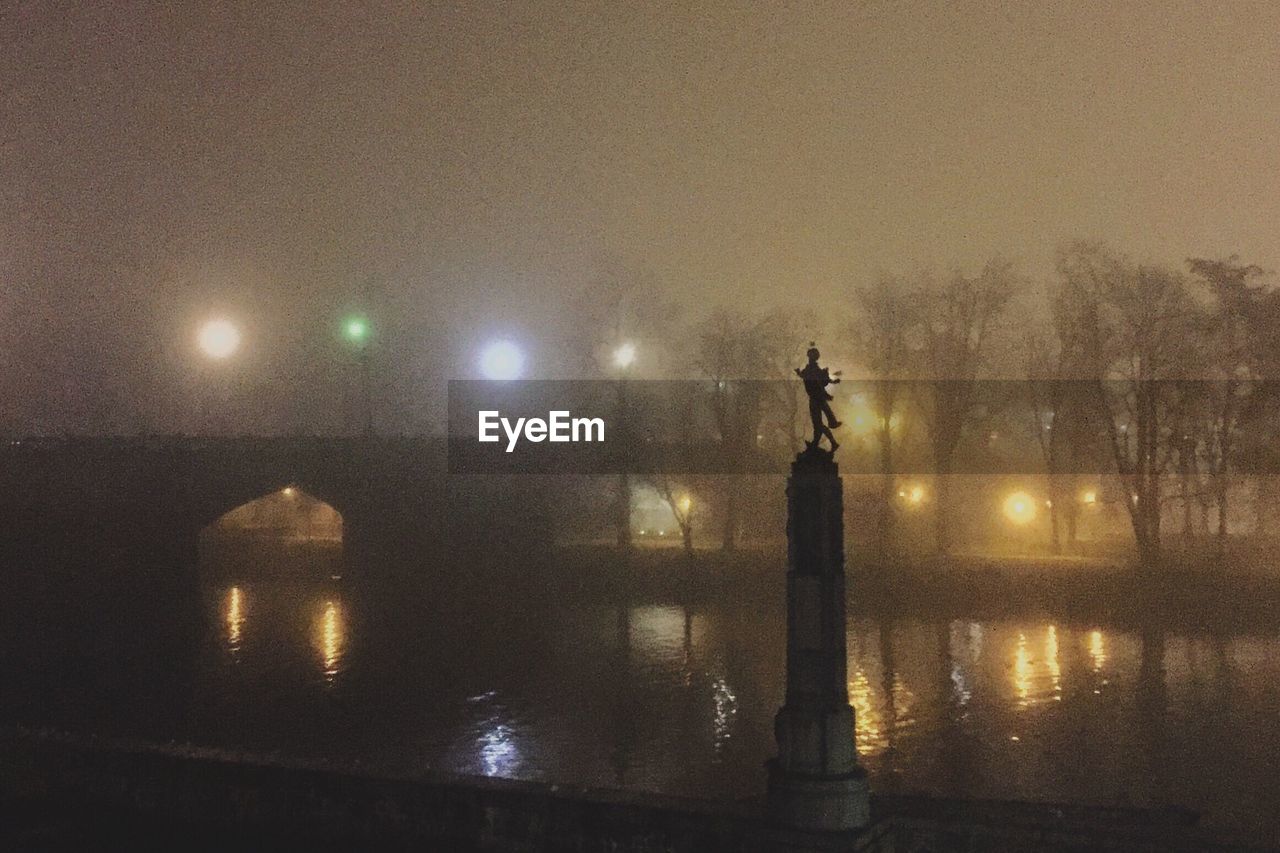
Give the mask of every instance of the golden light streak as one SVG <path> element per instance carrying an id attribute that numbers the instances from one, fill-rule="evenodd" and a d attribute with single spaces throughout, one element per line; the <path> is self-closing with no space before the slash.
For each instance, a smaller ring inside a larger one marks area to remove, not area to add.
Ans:
<path id="1" fill-rule="evenodd" d="M 1107 661 L 1107 655 L 1103 633 L 1099 630 L 1092 630 L 1089 636 L 1089 653 L 1092 663 L 1093 671 L 1096 673 L 1102 670 Z"/>
<path id="2" fill-rule="evenodd" d="M 341 671 L 346 642 L 346 627 L 342 612 L 338 604 L 333 601 L 327 601 L 319 622 L 318 639 L 318 650 L 320 654 L 323 672 L 327 681 L 332 682 Z"/>
<path id="3" fill-rule="evenodd" d="M 233 654 L 241 649 L 244 620 L 242 592 L 238 586 L 232 586 L 228 593 L 225 617 L 227 628 L 227 640 L 228 648 Z"/>
<path id="4" fill-rule="evenodd" d="M 882 731 L 878 714 L 874 706 L 871 683 L 863 670 L 857 668 L 849 685 L 850 700 L 855 712 L 855 739 L 858 752 L 865 756 L 881 751 L 884 747 Z"/>
<path id="5" fill-rule="evenodd" d="M 1026 634 L 1019 632 L 1015 654 L 1013 672 L 1014 686 L 1020 708 L 1024 708 L 1028 705 L 1031 685 L 1031 666 Z"/>
<path id="6" fill-rule="evenodd" d="M 1059 660 L 1059 647 L 1056 626 L 1049 624 L 1046 635 L 1046 641 L 1045 654 L 1055 701 L 1061 701 L 1061 670 Z"/>

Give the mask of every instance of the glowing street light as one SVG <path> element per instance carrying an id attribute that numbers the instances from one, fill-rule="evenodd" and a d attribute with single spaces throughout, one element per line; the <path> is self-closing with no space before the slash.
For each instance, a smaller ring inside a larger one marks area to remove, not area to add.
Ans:
<path id="1" fill-rule="evenodd" d="M 632 493 L 628 471 L 624 470 L 618 473 L 618 483 L 616 528 L 618 545 L 624 551 L 630 550 L 632 544 L 631 529 Z M 624 341 L 617 346 L 612 355 L 613 364 L 618 370 L 621 376 L 625 378 L 636 358 L 636 348 L 633 343 Z M 628 419 L 628 411 L 626 381 L 617 384 L 617 406 L 619 421 L 625 424 Z"/>
<path id="2" fill-rule="evenodd" d="M 480 360 L 480 368 L 485 378 L 492 380 L 512 380 L 517 379 L 522 375 L 524 367 L 524 356 L 520 349 L 512 342 L 505 340 L 501 340 L 491 344 L 482 352 Z"/>
<path id="3" fill-rule="evenodd" d="M 681 511 L 685 513 L 688 513 L 692 505 L 691 497 L 687 495 L 681 498 L 678 504 Z"/>
<path id="4" fill-rule="evenodd" d="M 614 351 L 613 356 L 614 366 L 624 370 L 630 367 L 635 361 L 637 354 L 636 346 L 633 343 L 628 342 L 620 344 Z"/>
<path id="5" fill-rule="evenodd" d="M 215 319 L 207 322 L 200 328 L 198 335 L 198 344 L 201 350 L 208 356 L 215 359 L 226 359 L 236 352 L 241 342 L 241 335 L 236 326 L 226 319 Z"/>
<path id="6" fill-rule="evenodd" d="M 371 334 L 371 325 L 365 316 L 357 314 L 349 316 L 342 321 L 342 335 L 356 348 L 361 370 L 364 410 L 364 432 L 367 438 L 373 435 L 372 385 L 369 348 L 368 344 Z"/>
<path id="7" fill-rule="evenodd" d="M 899 491 L 899 497 L 904 499 L 907 503 L 913 506 L 919 506 L 923 501 L 925 496 L 925 492 L 923 487 L 919 485 L 913 485 L 908 488 Z"/>
<path id="8" fill-rule="evenodd" d="M 371 330 L 369 322 L 363 316 L 355 315 L 345 319 L 343 323 L 343 334 L 349 342 L 362 346 L 367 343 Z"/>
<path id="9" fill-rule="evenodd" d="M 1026 492 L 1018 491 L 1009 495 L 1005 500 L 1003 506 L 1003 511 L 1007 519 L 1018 525 L 1026 524 L 1034 520 L 1036 513 L 1036 503 Z"/>
<path id="10" fill-rule="evenodd" d="M 853 435 L 860 436 L 867 435 L 884 426 L 883 419 L 872 407 L 865 392 L 859 392 L 852 395 L 850 401 L 852 405 L 846 418 L 845 422 Z M 889 415 L 888 424 L 889 429 L 897 431 L 901 422 L 900 412 Z"/>
<path id="11" fill-rule="evenodd" d="M 1096 491 L 1092 490 L 1086 490 L 1081 496 L 1082 503 L 1089 506 L 1096 504 L 1098 499 Z"/>

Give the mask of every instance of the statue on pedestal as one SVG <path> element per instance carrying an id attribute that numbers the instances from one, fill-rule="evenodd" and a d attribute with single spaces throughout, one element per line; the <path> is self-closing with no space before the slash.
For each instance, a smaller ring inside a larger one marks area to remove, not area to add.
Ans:
<path id="1" fill-rule="evenodd" d="M 830 431 L 840 425 L 832 412 L 826 387 L 840 381 L 818 364 L 819 350 L 810 346 L 807 366 L 796 371 L 805 384 L 815 434 L 793 463 L 787 485 L 787 596 L 786 689 L 784 703 L 775 718 L 776 757 L 768 763 L 767 801 L 771 817 L 782 825 L 814 832 L 857 834 L 871 822 L 867 772 L 859 763 L 855 738 L 855 713 L 849 701 L 848 685 L 843 486 L 833 454 L 838 445 Z M 823 435 L 829 440 L 831 450 L 819 446 Z"/>
<path id="2" fill-rule="evenodd" d="M 831 430 L 842 425 L 836 418 L 830 406 L 830 401 L 834 399 L 826 390 L 828 385 L 837 384 L 841 381 L 837 370 L 834 379 L 828 369 L 819 366 L 820 352 L 812 341 L 807 352 L 808 363 L 804 368 L 795 368 L 795 373 L 803 380 L 809 403 L 809 411 L 813 428 L 813 440 L 806 442 L 807 451 L 820 452 L 819 440 L 825 436 L 830 444 L 829 454 L 833 454 L 839 446 Z"/>

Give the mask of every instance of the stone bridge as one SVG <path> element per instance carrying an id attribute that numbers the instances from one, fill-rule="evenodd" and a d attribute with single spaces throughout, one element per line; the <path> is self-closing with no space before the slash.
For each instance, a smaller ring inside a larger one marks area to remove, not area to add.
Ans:
<path id="1" fill-rule="evenodd" d="M 0 564 L 8 605 L 45 619 L 70 608 L 109 608 L 151 602 L 165 614 L 188 612 L 199 604 L 198 545 L 200 531 L 231 509 L 291 485 L 333 506 L 343 517 L 344 552 L 358 567 L 351 580 L 374 592 L 394 580 L 391 574 L 421 571 L 447 553 L 450 561 L 463 560 L 469 553 L 519 540 L 522 554 L 550 540 L 549 515 L 530 477 L 447 477 L 445 441 L 424 438 L 281 438 L 99 437 L 19 440 L 0 448 Z"/>

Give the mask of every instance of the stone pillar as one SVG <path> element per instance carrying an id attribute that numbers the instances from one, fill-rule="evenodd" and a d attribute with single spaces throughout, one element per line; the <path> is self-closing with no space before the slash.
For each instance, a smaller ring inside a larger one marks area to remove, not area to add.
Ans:
<path id="1" fill-rule="evenodd" d="M 768 802 L 772 816 L 785 825 L 809 830 L 850 831 L 865 827 L 870 821 L 866 771 L 858 764 L 854 733 L 854 713 L 848 698 L 847 675 L 842 483 L 831 453 L 811 449 L 797 456 L 788 483 L 787 678 L 785 703 L 774 720 L 779 756 L 769 762 Z"/>

